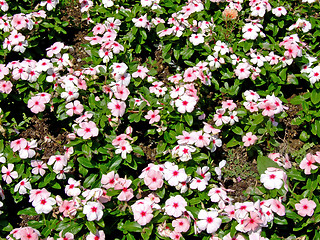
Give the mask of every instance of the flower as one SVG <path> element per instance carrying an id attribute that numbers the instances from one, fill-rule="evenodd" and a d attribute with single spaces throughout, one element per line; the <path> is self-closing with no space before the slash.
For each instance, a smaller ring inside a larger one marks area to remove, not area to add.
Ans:
<path id="1" fill-rule="evenodd" d="M 238 11 L 235 9 L 228 9 L 228 8 L 224 10 L 222 14 L 223 17 L 227 20 L 231 19 L 232 20 L 236 19 L 238 16 Z"/>
<path id="2" fill-rule="evenodd" d="M 91 137 L 95 137 L 98 136 L 99 131 L 96 125 L 93 121 L 88 121 L 90 122 L 82 122 L 79 124 L 80 128 L 80 129 L 77 130 L 78 137 L 79 136 L 83 137 L 83 139 L 87 139 Z"/>
<path id="3" fill-rule="evenodd" d="M 8 167 L 2 166 L 2 170 L 1 171 L 3 175 L 2 176 L 3 180 L 8 184 L 10 184 L 12 182 L 12 178 L 14 179 L 18 178 L 18 173 L 16 171 L 12 171 L 14 167 L 14 164 L 10 163 L 9 162 Z"/>
<path id="4" fill-rule="evenodd" d="M 99 232 L 97 229 L 96 234 L 94 234 L 90 232 L 88 236 L 87 235 L 86 240 L 105 240 L 105 234 L 103 230 L 99 230 Z"/>
<path id="5" fill-rule="evenodd" d="M 173 219 L 172 226 L 174 227 L 174 231 L 179 232 L 187 232 L 189 230 L 190 226 L 190 221 L 189 223 L 188 219 L 184 218 L 178 218 L 174 220 Z"/>
<path id="6" fill-rule="evenodd" d="M 313 155 L 310 153 L 308 153 L 304 159 L 300 162 L 299 167 L 305 171 L 303 172 L 307 175 L 311 174 L 311 170 L 314 170 L 318 168 L 319 167 L 313 164 L 316 162 L 314 155 Z"/>
<path id="7" fill-rule="evenodd" d="M 309 200 L 306 198 L 302 199 L 301 198 L 300 202 L 295 204 L 295 208 L 300 216 L 305 217 L 306 215 L 310 217 L 312 216 L 316 207 L 316 203 L 312 200 Z"/>
<path id="8" fill-rule="evenodd" d="M 149 124 L 151 124 L 155 122 L 159 122 L 160 120 L 159 110 L 153 110 L 155 111 L 150 110 L 146 113 L 148 114 L 144 117 L 149 120 Z"/>
<path id="9" fill-rule="evenodd" d="M 165 202 L 165 213 L 176 218 L 181 216 L 186 210 L 187 203 L 185 199 L 180 195 L 175 195 L 177 196 L 171 197 Z"/>
<path id="10" fill-rule="evenodd" d="M 121 117 L 123 116 L 125 112 L 126 106 L 125 102 L 114 99 L 111 99 L 111 103 L 110 101 L 107 106 L 111 111 L 111 114 L 116 117 Z"/>
<path id="11" fill-rule="evenodd" d="M 265 170 L 265 173 L 261 175 L 260 180 L 264 185 L 264 187 L 270 190 L 275 189 L 280 189 L 285 181 L 286 177 L 286 175 L 284 171 L 280 169 L 276 168 L 272 168 L 270 167 Z"/>
<path id="12" fill-rule="evenodd" d="M 206 230 L 209 234 L 216 232 L 220 226 L 222 222 L 223 221 L 219 218 L 218 217 L 218 212 L 215 210 L 208 212 L 205 210 L 203 209 L 199 211 L 198 218 L 199 219 L 196 223 L 196 226 L 200 229 L 198 230 L 202 231 Z"/>
<path id="13" fill-rule="evenodd" d="M 96 202 L 89 201 L 91 202 L 87 202 L 85 206 L 83 208 L 83 213 L 87 215 L 87 219 L 88 221 L 92 221 L 96 220 L 98 221 L 102 218 L 103 214 L 103 210 L 102 212 L 103 207 L 100 203 Z"/>
<path id="14" fill-rule="evenodd" d="M 36 212 L 39 214 L 43 213 L 47 214 L 53 209 L 52 205 L 56 204 L 56 203 L 55 199 L 51 197 L 46 197 L 48 198 L 38 198 L 33 201 L 32 204 L 35 208 Z"/>
<path id="15" fill-rule="evenodd" d="M 134 220 L 142 226 L 143 226 L 150 222 L 153 217 L 152 210 L 151 206 L 150 205 L 146 203 L 141 203 L 143 204 L 138 204 L 134 207 L 132 209 L 134 216 Z"/>
<path id="16" fill-rule="evenodd" d="M 81 105 L 80 101 L 76 100 L 73 102 L 69 102 L 71 103 L 66 104 L 66 108 L 68 109 L 66 113 L 67 115 L 72 116 L 75 114 L 79 115 L 83 112 L 84 108 L 82 104 Z"/>
<path id="17" fill-rule="evenodd" d="M 150 190 L 156 190 L 162 187 L 163 183 L 163 176 L 162 172 L 153 170 L 151 169 L 146 175 L 144 178 L 144 183 L 148 186 Z"/>
<path id="18" fill-rule="evenodd" d="M 252 132 L 248 132 L 245 136 L 242 137 L 242 141 L 244 142 L 244 146 L 248 147 L 249 146 L 255 144 L 255 143 L 257 140 L 258 139 L 256 135 L 252 134 Z"/>
<path id="19" fill-rule="evenodd" d="M 19 191 L 20 194 L 25 194 L 27 193 L 27 189 L 31 190 L 32 187 L 31 186 L 30 182 L 25 178 L 19 182 L 15 187 L 14 190 L 15 192 Z"/>

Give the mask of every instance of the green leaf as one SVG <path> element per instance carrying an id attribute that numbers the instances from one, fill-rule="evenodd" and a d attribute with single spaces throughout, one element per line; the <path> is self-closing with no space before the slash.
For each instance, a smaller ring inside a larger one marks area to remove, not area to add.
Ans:
<path id="1" fill-rule="evenodd" d="M 89 161 L 91 160 L 85 157 L 78 157 L 77 160 L 79 163 L 85 167 L 89 168 L 93 168 L 95 167 L 91 161 Z"/>
<path id="2" fill-rule="evenodd" d="M 290 100 L 290 103 L 294 105 L 298 105 L 305 101 L 307 99 L 303 96 L 301 95 L 297 95 L 299 96 L 296 96 Z"/>
<path id="3" fill-rule="evenodd" d="M 302 131 L 299 137 L 300 140 L 304 142 L 306 142 L 310 137 L 310 136 L 306 131 Z"/>
<path id="4" fill-rule="evenodd" d="M 140 154 L 142 156 L 144 156 L 144 152 L 140 146 L 134 146 L 132 147 L 133 151 L 134 152 Z"/>
<path id="5" fill-rule="evenodd" d="M 35 211 L 35 208 L 31 207 L 24 209 L 19 211 L 17 214 L 18 215 L 24 215 L 35 216 L 39 214 Z"/>
<path id="6" fill-rule="evenodd" d="M 123 225 L 120 230 L 125 230 L 129 232 L 141 232 L 142 230 L 142 229 L 141 225 L 136 222 L 132 222 L 126 221 Z"/>
<path id="7" fill-rule="evenodd" d="M 97 174 L 90 174 L 85 180 L 83 183 L 83 187 L 86 188 L 90 188 L 95 181 L 98 176 Z"/>
<path id="8" fill-rule="evenodd" d="M 192 157 L 193 160 L 199 162 L 203 160 L 209 159 L 208 158 L 208 156 L 206 154 L 202 153 L 196 153 L 198 154 L 194 154 Z"/>
<path id="9" fill-rule="evenodd" d="M 268 167 L 272 167 L 279 168 L 279 165 L 275 162 L 269 158 L 264 156 L 258 156 L 257 161 L 257 168 L 260 175 L 262 174 L 266 171 Z"/>
<path id="10" fill-rule="evenodd" d="M 90 230 L 91 233 L 96 234 L 96 229 L 95 225 L 93 221 L 86 221 L 86 224 L 85 225 L 87 226 L 88 230 Z"/>
<path id="11" fill-rule="evenodd" d="M 313 104 L 317 104 L 320 100 L 320 93 L 318 89 L 313 89 L 313 91 L 311 93 L 311 101 Z"/>
<path id="12" fill-rule="evenodd" d="M 187 113 L 184 115 L 184 118 L 188 125 L 191 127 L 193 123 L 193 116 L 191 114 Z"/>
<path id="13" fill-rule="evenodd" d="M 262 121 L 263 123 L 264 117 L 262 114 L 257 114 L 259 115 L 255 116 L 253 123 L 253 125 L 257 125 L 261 123 Z"/>
<path id="14" fill-rule="evenodd" d="M 239 141 L 234 138 L 232 138 L 226 145 L 227 148 L 233 147 L 237 145 L 239 145 Z"/>
<path id="15" fill-rule="evenodd" d="M 305 181 L 306 179 L 306 178 L 303 174 L 302 176 L 302 172 L 297 170 L 293 168 L 292 167 L 288 173 L 287 171 L 287 175 L 288 177 L 298 181 Z"/>
<path id="16" fill-rule="evenodd" d="M 238 135 L 243 135 L 243 130 L 239 127 L 237 126 L 236 128 L 232 129 L 233 132 Z"/>
<path id="17" fill-rule="evenodd" d="M 281 218 L 277 216 L 275 216 L 273 221 L 275 224 L 282 225 L 288 225 L 288 223 L 286 219 L 285 218 Z"/>

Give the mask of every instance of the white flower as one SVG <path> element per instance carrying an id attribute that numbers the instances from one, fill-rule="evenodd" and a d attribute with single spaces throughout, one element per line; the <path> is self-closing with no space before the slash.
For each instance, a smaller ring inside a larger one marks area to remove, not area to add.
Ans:
<path id="1" fill-rule="evenodd" d="M 103 216 L 102 205 L 100 203 L 96 202 L 87 202 L 83 209 L 83 213 L 87 215 L 87 219 L 88 221 L 92 221 L 96 220 L 99 221 L 102 217 Z"/>
<path id="2" fill-rule="evenodd" d="M 32 188 L 30 182 L 25 178 L 19 182 L 15 187 L 14 190 L 15 192 L 19 191 L 20 194 L 25 194 L 27 193 L 27 189 L 31 190 Z"/>
<path id="3" fill-rule="evenodd" d="M 69 178 L 68 181 L 68 186 L 67 184 L 65 188 L 65 192 L 68 196 L 72 196 L 75 197 L 79 195 L 80 195 L 81 191 L 80 188 L 76 188 L 80 186 L 80 181 L 76 181 L 75 179 L 71 178 Z"/>
<path id="4" fill-rule="evenodd" d="M 52 205 L 56 204 L 56 202 L 54 198 L 50 197 L 46 198 L 39 198 L 33 201 L 32 204 L 35 208 L 36 212 L 39 214 L 43 213 L 47 214 L 53 209 Z"/>
<path id="5" fill-rule="evenodd" d="M 199 43 L 204 43 L 204 38 L 202 34 L 192 34 L 189 39 L 190 42 L 194 45 L 196 45 L 194 46 L 201 44 Z"/>
<path id="6" fill-rule="evenodd" d="M 219 218 L 218 217 L 218 213 L 216 210 L 208 212 L 207 211 L 202 209 L 199 213 L 198 215 L 198 219 L 199 219 L 196 224 L 200 231 L 206 230 L 209 234 L 216 232 L 220 226 L 222 222 L 223 221 Z"/>

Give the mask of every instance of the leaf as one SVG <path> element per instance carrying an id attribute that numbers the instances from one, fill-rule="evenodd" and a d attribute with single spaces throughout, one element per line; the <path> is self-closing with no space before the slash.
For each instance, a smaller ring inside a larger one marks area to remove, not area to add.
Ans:
<path id="1" fill-rule="evenodd" d="M 226 145 L 227 148 L 233 147 L 239 144 L 239 141 L 234 138 L 232 138 Z"/>
<path id="2" fill-rule="evenodd" d="M 310 136 L 306 131 L 302 131 L 299 137 L 300 140 L 304 142 L 306 142 L 310 137 Z M 315 133 L 314 135 L 316 135 Z"/>
<path id="3" fill-rule="evenodd" d="M 284 218 L 282 218 L 275 216 L 273 221 L 275 221 L 273 222 L 279 225 L 288 225 L 288 223 L 286 219 Z"/>
<path id="4" fill-rule="evenodd" d="M 87 221 L 85 225 L 87 226 L 88 230 L 90 230 L 91 233 L 96 234 L 96 228 L 94 222 L 90 221 Z"/>
<path id="5" fill-rule="evenodd" d="M 140 146 L 134 146 L 132 147 L 133 151 L 134 152 L 140 154 L 142 156 L 144 156 L 144 152 Z"/>
<path id="6" fill-rule="evenodd" d="M 121 228 L 124 230 L 128 231 L 129 232 L 141 232 L 142 230 L 142 229 L 141 225 L 136 222 L 132 222 L 126 221 Z"/>
<path id="7" fill-rule="evenodd" d="M 311 101 L 313 104 L 317 104 L 320 100 L 320 94 L 317 89 L 313 89 L 313 91 L 311 93 Z"/>
<path id="8" fill-rule="evenodd" d="M 187 113 L 187 114 L 184 115 L 184 118 L 188 125 L 191 127 L 193 123 L 193 116 L 192 115 Z"/>
<path id="9" fill-rule="evenodd" d="M 31 207 L 24 209 L 19 211 L 17 214 L 18 215 L 24 215 L 35 216 L 39 214 L 35 211 L 35 208 Z"/>
<path id="10" fill-rule="evenodd" d="M 239 127 L 237 126 L 236 128 L 232 129 L 233 132 L 238 135 L 243 135 L 243 130 Z"/>
<path id="11" fill-rule="evenodd" d="M 202 153 L 196 153 L 198 154 L 194 154 L 192 158 L 193 160 L 198 162 L 204 160 L 208 159 L 208 156 L 206 154 Z"/>
<path id="12" fill-rule="evenodd" d="M 298 105 L 305 101 L 307 99 L 303 96 L 301 95 L 297 95 L 299 96 L 296 96 L 290 100 L 290 103 L 294 105 Z"/>
<path id="13" fill-rule="evenodd" d="M 266 171 L 268 167 L 272 167 L 279 168 L 279 165 L 275 162 L 269 158 L 264 156 L 258 156 L 257 161 L 257 168 L 260 175 L 262 174 Z"/>
<path id="14" fill-rule="evenodd" d="M 305 181 L 306 179 L 306 177 L 302 175 L 302 172 L 297 170 L 293 168 L 292 167 L 288 173 L 287 171 L 287 175 L 290 179 L 291 178 L 295 180 L 301 181 Z"/>
<path id="15" fill-rule="evenodd" d="M 262 121 L 263 123 L 264 117 L 262 114 L 258 114 L 257 116 L 256 114 L 254 121 L 253 120 L 253 125 L 257 125 L 261 123 Z"/>
<path id="16" fill-rule="evenodd" d="M 77 160 L 79 163 L 85 167 L 89 168 L 93 168 L 96 167 L 92 164 L 94 163 L 91 163 L 90 159 L 89 159 L 85 157 L 78 157 Z"/>
<path id="17" fill-rule="evenodd" d="M 83 183 L 83 187 L 86 188 L 90 188 L 95 181 L 98 175 L 96 174 L 90 174 L 85 180 Z"/>

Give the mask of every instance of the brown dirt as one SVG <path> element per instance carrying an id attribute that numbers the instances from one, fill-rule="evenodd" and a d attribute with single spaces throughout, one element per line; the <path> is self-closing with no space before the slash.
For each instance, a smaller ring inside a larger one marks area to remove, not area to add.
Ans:
<path id="1" fill-rule="evenodd" d="M 67 142 L 66 135 L 67 137 L 68 132 L 60 133 L 60 130 L 55 123 L 51 123 L 49 118 L 44 118 L 40 120 L 36 115 L 31 120 L 29 127 L 25 130 L 19 134 L 19 137 L 29 139 L 36 139 L 39 150 L 43 150 L 42 159 L 47 159 L 51 156 L 56 154 L 57 152 L 64 153 L 64 149 L 63 147 Z"/>

